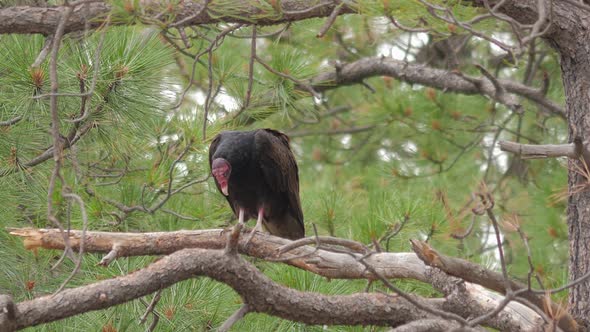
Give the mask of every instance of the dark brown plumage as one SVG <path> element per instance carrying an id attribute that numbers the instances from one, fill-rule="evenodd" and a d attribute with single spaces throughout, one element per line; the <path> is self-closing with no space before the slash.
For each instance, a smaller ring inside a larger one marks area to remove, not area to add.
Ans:
<path id="1" fill-rule="evenodd" d="M 216 136 L 209 147 L 209 163 L 218 188 L 226 198 L 236 216 L 240 219 L 240 210 L 244 211 L 241 223 L 251 218 L 257 219 L 256 229 L 260 230 L 262 224 L 271 234 L 290 239 L 296 239 L 304 237 L 304 224 L 299 195 L 299 185 L 298 168 L 294 157 L 289 145 L 289 138 L 284 134 L 278 131 L 270 129 L 260 129 L 251 131 L 229 131 L 223 132 Z"/>

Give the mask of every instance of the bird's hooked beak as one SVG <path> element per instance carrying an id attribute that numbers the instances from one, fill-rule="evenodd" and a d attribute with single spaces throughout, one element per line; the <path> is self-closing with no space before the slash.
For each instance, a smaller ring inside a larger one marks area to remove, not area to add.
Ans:
<path id="1" fill-rule="evenodd" d="M 223 195 L 228 196 L 229 194 L 229 192 L 227 182 L 220 184 L 221 190 L 223 194 Z"/>
<path id="2" fill-rule="evenodd" d="M 225 196 L 229 196 L 229 190 L 228 185 L 229 177 L 231 173 L 231 166 L 228 161 L 222 158 L 216 158 L 212 163 L 212 174 L 220 188 L 223 195 Z"/>

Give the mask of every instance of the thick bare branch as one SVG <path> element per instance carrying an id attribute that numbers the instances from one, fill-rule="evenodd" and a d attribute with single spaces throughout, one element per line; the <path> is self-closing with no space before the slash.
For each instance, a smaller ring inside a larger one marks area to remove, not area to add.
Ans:
<path id="1" fill-rule="evenodd" d="M 16 330 L 15 322 L 16 306 L 11 297 L 7 295 L 0 295 L 0 331 L 6 331 L 10 332 Z"/>
<path id="2" fill-rule="evenodd" d="M 507 141 L 499 141 L 500 150 L 513 153 L 523 159 L 533 159 L 552 158 L 559 157 L 578 158 L 579 154 L 578 154 L 575 143 L 554 145 L 539 145 L 523 144 Z"/>
<path id="3" fill-rule="evenodd" d="M 409 63 L 385 57 L 370 57 L 339 66 L 333 70 L 321 74 L 310 80 L 314 91 L 320 92 L 336 88 L 343 85 L 359 84 L 365 79 L 376 76 L 390 76 L 407 83 L 418 84 L 443 90 L 449 92 L 468 94 L 482 94 L 494 99 L 498 98 L 494 84 L 500 85 L 511 96 L 504 96 L 506 104 L 513 104 L 514 96 L 520 96 L 546 108 L 553 113 L 564 118 L 565 114 L 561 106 L 546 98 L 540 90 L 514 81 L 498 79 L 493 84 L 487 77 L 473 77 L 454 72 Z M 302 86 L 300 90 L 306 90 Z"/>
<path id="4" fill-rule="evenodd" d="M 216 23 L 238 23 L 255 24 L 261 26 L 278 24 L 318 17 L 328 17 L 341 1 L 326 0 L 314 1 L 286 0 L 280 1 L 278 6 L 273 7 L 269 5 L 265 6 L 248 1 L 222 2 L 211 1 L 208 5 L 206 0 L 196 1 L 184 1 L 171 12 L 166 2 L 161 2 L 146 0 L 140 2 L 139 8 L 134 8 L 131 14 L 140 16 L 148 23 L 159 21 L 160 24 L 169 25 L 177 28 L 185 26 Z M 49 35 L 54 32 L 65 8 L 64 6 L 50 7 L 35 7 L 21 6 L 19 7 L 9 7 L 0 9 L 0 34 L 12 33 Z M 66 24 L 64 32 L 84 31 L 87 20 L 90 28 L 97 28 L 113 9 L 111 5 L 101 1 L 97 1 L 76 7 Z M 337 14 L 353 13 L 353 9 L 346 5 L 342 5 Z M 129 20 L 118 20 L 114 19 L 112 24 L 128 24 Z M 162 12 L 166 13 L 170 16 L 161 17 Z"/>
<path id="5" fill-rule="evenodd" d="M 439 253 L 429 245 L 424 242 L 413 240 L 412 245 L 414 251 L 427 265 L 438 268 L 446 273 L 457 277 L 469 282 L 481 285 L 489 289 L 505 294 L 507 290 L 506 280 L 502 274 L 487 269 L 483 267 L 465 260 L 443 255 Z M 555 313 L 564 310 L 557 304 L 552 302 L 548 302 L 545 298 L 528 289 L 528 286 L 518 281 L 508 280 L 509 284 L 510 290 L 515 292 L 518 296 L 533 304 L 543 311 L 548 304 Z M 559 320 L 559 326 L 565 331 L 577 331 L 578 327 L 574 319 L 569 314 L 565 313 Z"/>
<path id="6" fill-rule="evenodd" d="M 169 254 L 184 248 L 196 248 L 223 249 L 226 245 L 227 233 L 220 229 L 204 230 L 151 233 L 125 233 L 87 232 L 85 252 L 109 252 L 113 247 L 117 249 L 118 256 L 151 255 Z M 363 255 L 357 254 L 332 252 L 307 246 L 301 246 L 284 253 L 280 257 L 287 258 L 286 263 L 329 278 L 356 279 L 374 279 L 373 274 L 357 260 Z M 457 292 L 458 279 L 446 275 L 437 270 L 428 268 L 414 253 L 374 253 L 363 259 L 384 277 L 391 278 L 410 278 L 432 284 L 448 296 Z M 517 303 L 510 303 L 501 314 L 490 319 L 490 326 L 517 331 L 536 331 L 542 322 L 539 316 L 530 309 Z M 447 310 L 463 316 L 466 310 L 457 310 L 453 308 L 473 308 L 477 313 L 492 310 L 503 298 L 486 290 L 480 286 L 467 283 L 459 301 L 466 301 L 461 305 L 448 306 Z M 272 260 L 279 254 L 279 248 L 284 248 L 293 241 L 261 233 L 253 238 L 248 246 L 244 246 L 246 239 L 240 236 L 239 251 L 250 256 Z M 10 229 L 11 234 L 23 237 L 26 248 L 64 249 L 63 239 L 57 229 Z M 73 250 L 79 245 L 81 232 L 74 230 L 70 232 L 70 240 Z"/>
<path id="7" fill-rule="evenodd" d="M 117 257 L 124 257 L 146 255 L 166 255 L 185 248 L 225 249 L 228 231 L 221 229 L 143 233 L 117 233 L 88 231 L 84 244 L 86 252 L 110 253 L 115 248 Z M 303 246 L 291 250 L 280 256 L 286 259 L 285 263 L 310 271 L 328 278 L 341 279 L 366 279 L 371 277 L 371 273 L 353 257 L 347 254 L 336 253 L 323 250 L 316 251 L 312 246 Z M 428 282 L 424 272 L 424 264 L 412 253 L 378 253 L 364 259 L 383 275 L 388 278 L 410 278 Z M 264 259 L 269 258 L 278 258 L 279 249 L 292 241 L 259 232 L 250 242 L 250 246 L 245 246 L 245 238 L 240 235 L 238 248 L 239 252 L 247 255 Z M 28 249 L 40 248 L 64 250 L 63 238 L 58 229 L 40 229 L 24 228 L 22 229 L 9 229 L 11 234 L 24 238 L 24 246 Z M 81 240 L 81 230 L 70 230 L 69 238 L 72 249 L 78 250 Z M 303 258 L 287 260 L 291 257 L 297 257 L 307 255 Z"/>
<path id="8" fill-rule="evenodd" d="M 16 304 L 15 326 L 19 329 L 61 319 L 89 311 L 102 309 L 144 296 L 183 280 L 202 275 L 207 276 L 231 286 L 242 297 L 252 311 L 261 312 L 291 320 L 311 324 L 381 325 L 396 326 L 415 320 L 433 318 L 430 314 L 419 311 L 403 299 L 375 293 L 364 293 L 342 296 L 331 296 L 294 290 L 277 284 L 257 270 L 254 266 L 237 256 L 226 255 L 222 250 L 185 249 L 163 258 L 143 269 L 128 275 L 95 283 L 90 285 L 66 290 L 52 296 L 46 296 Z M 425 300 L 432 306 L 440 308 L 442 304 L 440 300 Z"/>

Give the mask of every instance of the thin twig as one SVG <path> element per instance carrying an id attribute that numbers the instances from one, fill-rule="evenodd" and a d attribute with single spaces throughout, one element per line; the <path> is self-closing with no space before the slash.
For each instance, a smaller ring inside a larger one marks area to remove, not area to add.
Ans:
<path id="1" fill-rule="evenodd" d="M 208 121 L 209 107 L 210 109 L 213 84 L 213 49 L 211 48 L 208 52 L 208 64 L 207 68 L 208 72 L 208 84 L 207 93 L 204 104 L 204 110 L 202 130 L 202 138 L 205 143 L 206 139 L 206 133 Z M 218 85 L 221 86 L 221 83 Z"/>
<path id="2" fill-rule="evenodd" d="M 228 27 L 218 34 L 208 48 L 197 54 L 194 58 L 193 62 L 192 69 L 189 81 L 187 85 L 181 94 L 180 98 L 178 103 L 172 107 L 172 111 L 178 109 L 181 105 L 184 99 L 190 88 L 194 84 L 194 80 L 197 66 L 196 65 L 204 54 L 208 53 L 220 45 L 225 36 L 234 31 L 242 27 L 245 24 L 237 24 Z"/>
<path id="3" fill-rule="evenodd" d="M 238 321 L 251 311 L 251 309 L 247 303 L 245 303 L 227 319 L 218 330 L 220 332 L 226 332 Z"/>
<path id="4" fill-rule="evenodd" d="M 139 322 L 140 324 L 144 324 L 147 320 L 147 316 L 151 313 L 156 317 L 157 315 L 154 311 L 157 304 L 161 297 L 162 292 L 163 290 L 161 289 L 157 291 L 147 307 L 145 312 L 140 318 Z"/>
<path id="5" fill-rule="evenodd" d="M 386 278 L 373 267 L 372 265 L 365 261 L 366 255 L 356 259 L 363 265 L 373 274 L 388 288 L 394 292 L 398 295 L 406 300 L 419 309 L 432 314 L 449 320 L 453 320 L 459 322 L 463 326 L 469 323 L 463 318 L 453 313 L 448 312 L 436 309 L 432 307 L 422 303 L 416 298 L 406 293 L 394 285 Z M 386 294 L 384 295 L 391 296 L 390 294 Z"/>
<path id="6" fill-rule="evenodd" d="M 290 243 L 279 248 L 278 251 L 279 254 L 284 254 L 288 252 L 297 248 L 311 244 L 317 243 L 318 240 L 323 244 L 338 245 L 349 249 L 355 252 L 364 254 L 369 252 L 369 248 L 362 244 L 358 242 L 350 240 L 333 237 L 325 236 L 313 237 L 309 237 L 297 240 Z"/>
<path id="7" fill-rule="evenodd" d="M 256 45 L 257 33 L 257 26 L 253 24 L 252 28 L 251 45 L 251 52 L 249 60 L 248 78 L 248 82 L 246 94 L 244 103 L 241 107 L 232 117 L 232 119 L 235 119 L 243 113 L 248 107 L 250 103 L 252 91 L 253 84 L 254 68 L 254 63 L 256 55 L 256 51 L 257 47 Z"/>
<path id="8" fill-rule="evenodd" d="M 108 27 L 110 23 L 110 15 L 103 26 L 103 30 L 101 34 L 99 42 L 95 51 L 94 57 L 92 65 L 94 66 L 93 77 L 91 82 L 90 87 L 87 92 L 83 92 L 80 94 L 85 104 L 91 97 L 94 93 L 99 74 L 100 64 L 100 57 L 104 43 L 105 38 Z M 82 107 L 82 113 L 79 118 L 68 120 L 73 123 L 77 123 L 86 119 L 90 113 L 86 109 L 85 107 Z"/>
<path id="9" fill-rule="evenodd" d="M 63 198 L 68 198 L 77 202 L 79 206 L 83 222 L 83 226 L 82 233 L 79 246 L 79 251 L 78 256 L 76 260 L 75 266 L 73 270 L 68 277 L 54 293 L 54 295 L 62 291 L 65 287 L 73 278 L 77 274 L 80 269 L 83 257 L 86 233 L 88 226 L 88 218 L 86 210 L 85 205 L 81 197 L 73 193 L 62 193 Z"/>
<path id="10" fill-rule="evenodd" d="M 53 196 L 55 189 L 56 181 L 59 179 L 63 184 L 63 179 L 60 173 L 62 158 L 62 138 L 60 133 L 57 96 L 54 94 L 58 92 L 59 85 L 57 69 L 58 55 L 61 41 L 65 28 L 66 23 L 74 7 L 68 6 L 64 10 L 54 36 L 51 53 L 49 70 L 52 94 L 50 100 L 51 126 L 51 133 L 53 141 L 53 150 L 54 168 L 49 181 L 47 196 L 47 217 L 55 226 L 59 228 L 63 235 L 62 235 L 67 246 L 61 258 L 51 269 L 55 268 L 67 255 L 72 255 L 72 251 L 69 245 L 69 239 L 57 217 L 54 214 L 54 206 Z"/>
<path id="11" fill-rule="evenodd" d="M 0 127 L 10 126 L 15 124 L 22 120 L 23 117 L 21 116 L 16 116 L 15 118 L 4 121 L 0 121 Z"/>
<path id="12" fill-rule="evenodd" d="M 327 32 L 334 23 L 340 12 L 344 4 L 342 3 L 341 3 L 336 6 L 335 6 L 330 15 L 320 29 L 317 35 L 315 36 L 318 38 L 322 38 Z"/>
<path id="13" fill-rule="evenodd" d="M 41 50 L 33 64 L 31 66 L 32 68 L 36 68 L 41 66 L 41 65 L 45 60 L 49 52 L 52 47 L 53 36 L 51 35 L 50 35 L 45 38 L 44 44 Z"/>

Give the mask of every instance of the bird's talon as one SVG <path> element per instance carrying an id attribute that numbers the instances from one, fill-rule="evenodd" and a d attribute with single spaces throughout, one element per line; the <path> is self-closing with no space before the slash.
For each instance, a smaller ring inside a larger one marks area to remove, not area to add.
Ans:
<path id="1" fill-rule="evenodd" d="M 256 229 L 253 229 L 250 233 L 250 234 L 247 239 L 245 245 L 246 246 L 248 245 L 253 238 L 256 232 L 257 232 Z"/>

